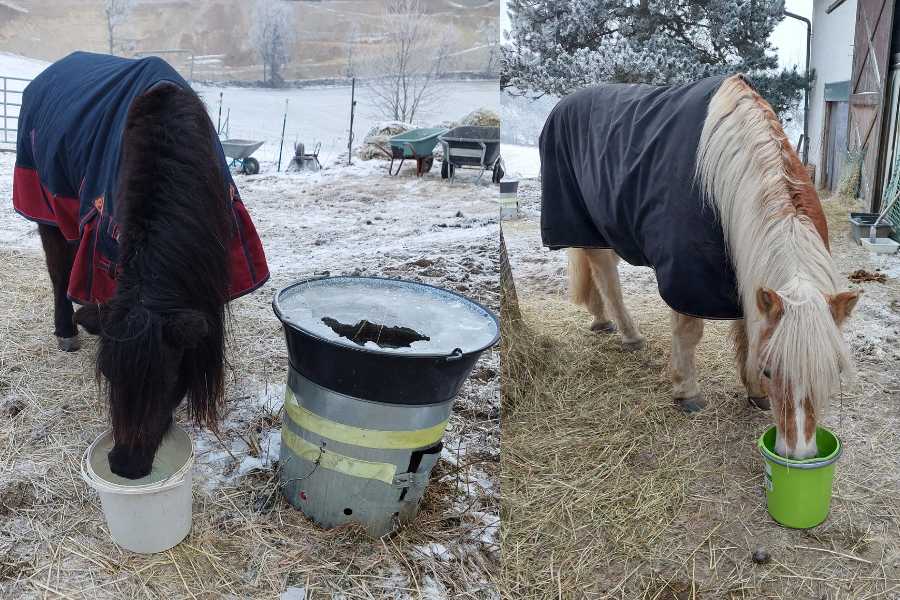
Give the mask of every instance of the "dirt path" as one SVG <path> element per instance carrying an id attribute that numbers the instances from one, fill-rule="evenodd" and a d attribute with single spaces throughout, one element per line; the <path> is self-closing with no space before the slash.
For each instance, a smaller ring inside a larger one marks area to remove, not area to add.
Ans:
<path id="1" fill-rule="evenodd" d="M 78 478 L 78 464 L 85 447 L 106 427 L 107 417 L 93 384 L 91 359 L 94 341 L 74 355 L 57 352 L 53 341 L 47 276 L 34 227 L 13 213 L 10 202 L 13 155 L 0 153 L 0 392 L 0 598 L 275 597 L 287 586 L 303 588 L 313 597 L 404 599 L 428 593 L 437 598 L 466 593 L 476 598 L 496 598 L 492 582 L 499 566 L 499 354 L 490 350 L 480 361 L 457 401 L 444 452 L 416 523 L 390 539 L 371 541 L 356 529 L 320 530 L 274 492 L 273 470 L 278 448 L 281 404 L 287 361 L 282 332 L 270 306 L 273 293 L 288 282 L 315 273 L 396 276 L 427 282 L 459 291 L 494 308 L 498 307 L 496 208 L 493 188 L 462 181 L 450 186 L 434 174 L 418 182 L 410 171 L 389 179 L 382 163 L 363 163 L 352 168 L 332 168 L 313 175 L 260 174 L 237 182 L 266 247 L 273 279 L 261 290 L 231 304 L 233 322 L 226 416 L 221 440 L 191 428 L 198 456 L 195 472 L 193 530 L 185 543 L 162 555 L 136 556 L 118 549 L 109 538 L 96 496 Z"/>
<path id="2" fill-rule="evenodd" d="M 755 450 L 755 439 L 770 423 L 769 415 L 748 407 L 735 371 L 725 323 L 708 323 L 698 356 L 701 387 L 711 406 L 695 417 L 685 417 L 672 407 L 667 369 L 670 340 L 668 310 L 658 297 L 653 270 L 624 265 L 621 270 L 626 303 L 649 340 L 645 351 L 624 353 L 617 339 L 588 332 L 589 315 L 566 301 L 565 254 L 541 248 L 539 227 L 540 187 L 535 179 L 521 183 L 525 218 L 503 224 L 524 315 L 554 354 L 538 367 L 529 391 L 519 393 L 505 418 L 503 431 L 504 591 L 512 597 L 538 598 L 561 595 L 568 598 L 842 598 L 898 598 L 900 590 L 900 402 L 900 258 L 873 258 L 847 239 L 846 207 L 837 200 L 826 201 L 833 251 L 840 272 L 845 276 L 859 269 L 886 274 L 886 283 L 862 283 L 864 294 L 845 332 L 857 365 L 859 383 L 834 400 L 826 424 L 840 434 L 846 449 L 838 467 L 831 516 L 822 526 L 803 532 L 777 526 L 766 514 L 761 461 Z M 751 552 L 761 546 L 772 558 L 764 566 L 751 561 Z"/>

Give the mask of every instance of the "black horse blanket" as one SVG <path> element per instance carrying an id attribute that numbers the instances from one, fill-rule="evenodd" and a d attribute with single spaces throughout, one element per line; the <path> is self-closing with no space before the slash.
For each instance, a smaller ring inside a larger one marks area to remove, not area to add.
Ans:
<path id="1" fill-rule="evenodd" d="M 542 192 L 541 231 L 544 245 L 554 249 L 567 247 L 610 248 L 632 265 L 654 267 L 662 300 L 679 313 L 709 319 L 737 319 L 743 317 L 735 277 L 715 210 L 705 205 L 694 175 L 698 146 L 709 102 L 725 78 L 715 77 L 684 85 L 660 86 L 629 84 L 607 84 L 581 90 L 563 99 L 550 114 L 540 137 Z"/>
<path id="2" fill-rule="evenodd" d="M 189 84 L 166 62 L 156 57 L 134 60 L 77 51 L 53 64 L 36 77 L 25 89 L 19 118 L 16 161 L 13 185 L 13 202 L 15 210 L 27 219 L 58 227 L 65 238 L 78 246 L 74 265 L 68 287 L 69 298 L 80 303 L 104 303 L 114 295 L 116 286 L 118 238 L 116 184 L 120 164 L 123 134 L 129 109 L 134 99 L 158 83 L 168 82 L 190 90 Z M 229 249 L 231 262 L 230 296 L 234 298 L 257 289 L 268 279 L 269 273 L 261 242 L 229 172 L 221 145 L 217 143 L 224 184 L 229 188 L 236 234 Z"/>

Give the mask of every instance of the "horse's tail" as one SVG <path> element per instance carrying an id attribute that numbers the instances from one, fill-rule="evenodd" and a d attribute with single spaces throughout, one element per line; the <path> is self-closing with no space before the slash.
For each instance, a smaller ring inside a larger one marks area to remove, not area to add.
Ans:
<path id="1" fill-rule="evenodd" d="M 571 301 L 577 305 L 589 305 L 596 288 L 593 281 L 588 254 L 585 250 L 578 248 L 568 248 L 568 264 L 569 292 Z"/>

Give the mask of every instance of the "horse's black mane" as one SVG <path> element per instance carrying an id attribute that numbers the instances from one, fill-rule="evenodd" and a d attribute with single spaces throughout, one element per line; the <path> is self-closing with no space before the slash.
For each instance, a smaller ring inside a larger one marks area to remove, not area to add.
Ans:
<path id="1" fill-rule="evenodd" d="M 228 297 L 228 242 L 232 232 L 229 190 L 215 148 L 215 134 L 204 105 L 193 91 L 163 84 L 137 98 L 130 109 L 123 139 L 123 149 L 116 195 L 120 229 L 119 240 L 120 271 L 115 298 L 102 307 L 102 332 L 97 360 L 98 381 L 105 379 L 116 443 L 136 448 L 168 424 L 172 411 L 186 393 L 194 419 L 215 429 L 224 384 L 225 308 Z M 175 355 L 184 352 L 181 362 Z"/>

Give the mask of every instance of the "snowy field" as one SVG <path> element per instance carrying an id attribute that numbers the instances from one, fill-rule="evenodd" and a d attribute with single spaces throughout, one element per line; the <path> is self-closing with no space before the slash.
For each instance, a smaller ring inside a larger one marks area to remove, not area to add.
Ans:
<path id="1" fill-rule="evenodd" d="M 277 160 L 283 124 L 285 130 L 282 163 L 283 168 L 293 155 L 293 142 L 303 143 L 308 151 L 312 151 L 317 143 L 322 143 L 320 161 L 333 161 L 341 153 L 346 154 L 349 132 L 351 89 L 350 85 L 278 90 L 198 85 L 194 87 L 206 103 L 213 122 L 219 124 L 220 102 L 222 131 L 228 137 L 266 142 L 254 155 L 262 164 L 263 171 L 272 168 Z M 496 81 L 454 81 L 436 83 L 412 124 L 422 126 L 435 126 L 443 123 L 457 121 L 476 109 L 486 108 L 499 113 L 499 100 Z M 386 119 L 366 85 L 359 83 L 356 89 L 356 110 L 353 129 L 357 146 L 372 126 Z M 0 76 L 34 78 L 48 63 L 0 52 Z M 287 120 L 283 119 L 287 107 Z"/>
<path id="2" fill-rule="evenodd" d="M 328 161 L 347 150 L 351 96 L 351 86 L 337 86 L 284 90 L 269 90 L 253 88 L 216 88 L 205 86 L 195 86 L 206 102 L 214 122 L 218 121 L 219 93 L 222 92 L 222 123 L 230 115 L 229 137 L 267 142 L 255 155 L 260 161 L 277 161 L 286 100 L 288 112 L 283 151 L 283 166 L 293 153 L 293 143 L 300 141 L 310 152 L 319 141 L 322 145 L 322 156 Z M 444 82 L 435 85 L 433 97 L 414 120 L 414 125 L 428 127 L 459 120 L 474 110 L 484 107 L 499 113 L 499 102 L 496 81 Z M 378 122 L 388 120 L 373 101 L 371 91 L 361 83 L 356 90 L 357 105 L 354 126 L 354 137 L 360 144 L 369 129 Z"/>
<path id="3" fill-rule="evenodd" d="M 82 351 L 69 354 L 55 350 L 49 282 L 35 226 L 14 213 L 10 202 L 14 154 L 0 154 L 0 342 L 0 598 L 124 598 L 138 597 L 329 598 L 498 598 L 494 582 L 499 565 L 499 355 L 493 349 L 485 353 L 456 401 L 443 451 L 416 523 L 389 538 L 372 541 L 354 527 L 328 531 L 316 527 L 279 497 L 275 480 L 287 359 L 283 336 L 270 304 L 275 290 L 301 277 L 324 273 L 401 277 L 449 288 L 497 310 L 499 304 L 496 189 L 463 172 L 451 187 L 436 169 L 420 180 L 408 164 L 399 177 L 388 177 L 385 162 L 356 160 L 351 168 L 338 161 L 339 143 L 318 173 L 276 173 L 270 163 L 256 176 L 235 178 L 263 242 L 273 278 L 260 290 L 231 304 L 232 338 L 222 437 L 189 426 L 196 450 L 193 530 L 185 542 L 163 555 L 137 556 L 119 549 L 110 541 L 97 496 L 79 479 L 78 464 L 85 447 L 107 426 L 108 417 L 93 380 L 94 340 L 88 338 Z M 315 123 L 302 137 L 340 140 L 341 115 L 328 122 L 330 111 L 347 116 L 342 89 L 291 91 L 297 122 Z M 257 117 L 232 109 L 233 135 L 240 125 L 263 136 L 280 129 L 281 93 L 227 89 L 225 104 L 264 107 Z M 473 84 L 461 84 L 448 115 L 433 113 L 434 119 L 456 118 L 485 103 Z M 27 75 L 41 66 L 13 61 Z"/>

